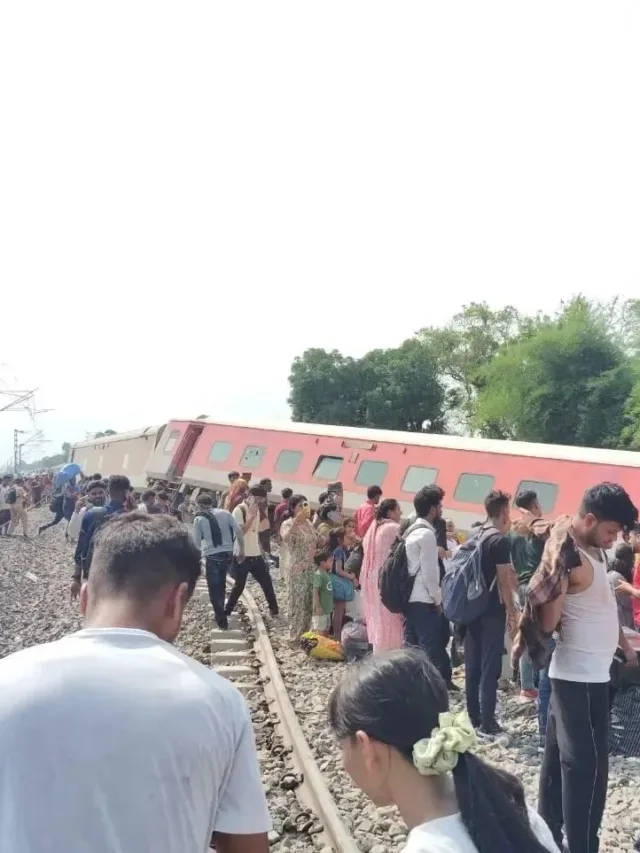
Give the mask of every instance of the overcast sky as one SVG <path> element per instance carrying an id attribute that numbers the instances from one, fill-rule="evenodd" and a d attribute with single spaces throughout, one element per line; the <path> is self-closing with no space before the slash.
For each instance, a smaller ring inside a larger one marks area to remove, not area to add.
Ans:
<path id="1" fill-rule="evenodd" d="M 287 418 L 288 370 L 293 357 L 311 346 L 336 347 L 357 356 L 374 347 L 396 345 L 424 325 L 444 322 L 465 302 L 484 299 L 497 306 L 511 301 L 523 310 L 549 309 L 578 290 L 591 296 L 640 295 L 640 3 L 628 2 L 377 2 L 348 1 L 188 2 L 4 2 L 0 7 L 0 271 L 1 292 L 0 379 L 39 390 L 37 402 L 56 411 L 38 418 L 54 453 L 62 441 L 83 439 L 86 430 L 135 428 L 182 415 L 257 420 Z M 0 413 L 0 463 L 10 455 L 13 427 L 29 428 L 26 418 Z"/>

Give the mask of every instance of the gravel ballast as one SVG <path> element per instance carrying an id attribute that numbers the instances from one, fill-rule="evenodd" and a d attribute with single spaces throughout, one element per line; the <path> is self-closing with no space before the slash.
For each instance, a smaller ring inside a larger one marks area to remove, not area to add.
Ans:
<path id="1" fill-rule="evenodd" d="M 82 624 L 77 602 L 71 602 L 69 592 L 73 568 L 73 545 L 64 539 L 64 523 L 27 542 L 20 537 L 0 539 L 0 657 L 33 645 L 58 639 L 81 628 Z M 323 847 L 320 835 L 299 834 L 287 831 L 284 822 L 301 811 L 294 792 L 282 789 L 279 782 L 287 769 L 284 756 L 274 756 L 267 744 L 273 729 L 260 687 L 246 696 L 251 711 L 263 782 L 275 831 L 269 836 L 273 853 L 310 853 Z M 206 665 L 210 665 L 212 614 L 209 601 L 196 594 L 185 612 L 183 628 L 176 644 L 183 652 Z M 30 512 L 32 530 L 37 534 L 37 524 L 50 520 L 50 513 L 45 509 Z"/>
<path id="2" fill-rule="evenodd" d="M 343 820 L 354 836 L 363 853 L 382 853 L 393 850 L 401 850 L 406 840 L 406 829 L 395 808 L 377 809 L 353 784 L 343 769 L 340 751 L 329 729 L 327 721 L 327 698 L 335 684 L 348 670 L 348 664 L 310 660 L 302 651 L 289 649 L 285 626 L 276 624 L 269 627 L 271 638 L 289 694 L 309 744 L 335 798 Z M 532 703 L 520 704 L 518 692 L 513 688 L 500 691 L 498 714 L 506 733 L 494 742 L 480 744 L 476 751 L 490 762 L 516 775 L 523 783 L 528 801 L 535 807 L 537 803 L 538 780 L 541 756 L 538 752 L 537 718 Z M 634 842 L 640 830 L 640 759 L 611 756 L 607 804 L 601 832 L 601 851 L 632 851 Z M 261 591 L 255 583 L 248 587 L 264 614 L 266 607 Z M 284 584 L 278 580 L 276 587 L 279 601 L 286 601 Z M 452 708 L 462 710 L 464 706 L 464 693 L 452 701 Z M 453 678 L 462 686 L 462 671 L 458 670 Z"/>
<path id="3" fill-rule="evenodd" d="M 342 768 L 341 755 L 327 724 L 327 696 L 348 665 L 309 660 L 302 651 L 289 649 L 285 621 L 269 626 L 272 643 L 291 699 L 304 732 L 339 807 L 342 818 L 355 837 L 363 853 L 384 853 L 402 849 L 407 831 L 394 808 L 377 809 L 355 788 Z M 69 600 L 69 588 L 72 571 L 72 546 L 64 540 L 63 523 L 30 542 L 17 538 L 0 540 L 0 657 L 31 645 L 56 639 L 82 627 L 77 604 Z M 516 692 L 501 692 L 499 715 L 507 733 L 494 743 L 480 745 L 477 751 L 488 760 L 516 774 L 524 784 L 529 802 L 536 804 L 540 757 L 537 751 L 537 730 L 532 707 L 520 705 Z M 274 823 L 273 850 L 301 853 L 319 848 L 319 837 L 285 833 L 284 820 L 299 810 L 294 794 L 278 787 L 285 766 L 282 758 L 274 758 L 265 745 L 271 727 L 259 691 L 248 697 L 253 716 L 262 771 Z M 640 759 L 611 757 L 608 798 L 601 838 L 601 851 L 631 851 L 640 826 Z M 183 630 L 177 644 L 181 649 L 209 666 L 211 611 L 207 599 L 195 598 L 186 612 Z M 249 588 L 264 614 L 266 609 L 260 589 L 251 582 Z M 32 527 L 51 517 L 46 509 L 32 513 Z M 286 601 L 282 582 L 276 586 L 281 603 Z"/>

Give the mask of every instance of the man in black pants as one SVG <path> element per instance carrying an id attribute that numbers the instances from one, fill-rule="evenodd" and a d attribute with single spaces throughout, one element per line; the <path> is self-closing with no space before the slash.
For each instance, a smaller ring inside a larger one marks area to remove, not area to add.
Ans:
<path id="1" fill-rule="evenodd" d="M 197 497 L 197 508 L 193 525 L 193 535 L 195 543 L 200 549 L 205 562 L 207 586 L 216 621 L 221 630 L 228 630 L 228 620 L 225 609 L 226 578 L 232 564 L 234 547 L 237 555 L 237 562 L 241 563 L 244 559 L 244 539 L 241 529 L 232 516 L 227 510 L 213 508 L 213 500 L 210 494 L 203 493 Z"/>
<path id="2" fill-rule="evenodd" d="M 603 551 L 612 546 L 621 530 L 632 529 L 638 518 L 638 511 L 623 488 L 617 484 L 603 483 L 588 490 L 584 495 L 578 515 L 570 521 L 558 521 L 545 548 L 541 569 L 553 577 L 553 566 L 545 564 L 554 559 L 558 593 L 538 608 L 538 619 L 543 632 L 559 631 L 549 670 L 552 692 L 546 734 L 545 751 L 539 782 L 539 811 L 551 830 L 558 845 L 562 846 L 564 828 L 569 853 L 598 853 L 599 831 L 605 805 L 608 777 L 609 694 L 610 667 L 617 645 L 622 648 L 629 663 L 636 663 L 636 657 L 618 624 L 616 602 L 607 578 L 607 564 Z"/>
<path id="3" fill-rule="evenodd" d="M 502 730 L 496 719 L 497 689 L 501 670 L 507 620 L 511 636 L 515 635 L 517 623 L 516 597 L 517 593 L 517 577 L 512 565 L 509 542 L 505 535 L 510 527 L 510 495 L 500 491 L 492 491 L 485 500 L 485 505 L 488 521 L 480 527 L 476 535 L 482 538 L 482 569 L 486 584 L 490 591 L 488 605 L 482 616 L 468 625 L 465 638 L 465 680 L 467 707 L 469 717 L 481 736 L 488 738 L 498 735 Z"/>
<path id="4" fill-rule="evenodd" d="M 444 631 L 444 619 L 441 609 L 440 573 L 436 532 L 436 526 L 442 514 L 442 502 L 445 492 L 435 484 L 419 489 L 414 499 L 414 504 L 416 519 L 405 532 L 408 572 L 414 579 L 412 591 L 405 612 L 404 640 L 406 646 L 417 646 L 423 650 L 451 688 L 451 667 L 446 648 L 448 638 Z"/>
<path id="5" fill-rule="evenodd" d="M 228 617 L 235 607 L 240 596 L 244 590 L 249 572 L 260 585 L 267 601 L 271 615 L 276 617 L 279 611 L 272 580 L 262 554 L 259 539 L 259 528 L 260 516 L 259 509 L 260 501 L 266 499 L 267 495 L 266 490 L 261 485 L 250 488 L 248 499 L 240 504 L 234 509 L 232 514 L 244 537 L 244 550 L 245 558 L 242 562 L 234 561 L 234 567 L 233 574 L 235 582 L 226 604 L 225 611 Z"/>

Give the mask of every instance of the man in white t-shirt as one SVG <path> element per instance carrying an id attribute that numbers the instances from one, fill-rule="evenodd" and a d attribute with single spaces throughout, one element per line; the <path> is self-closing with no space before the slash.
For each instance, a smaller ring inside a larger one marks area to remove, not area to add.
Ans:
<path id="1" fill-rule="evenodd" d="M 267 498 L 266 488 L 260 486 L 250 488 L 247 500 L 239 504 L 232 512 L 233 517 L 242 532 L 244 539 L 244 559 L 235 558 L 232 572 L 235 582 L 225 606 L 225 611 L 227 616 L 231 614 L 244 590 L 248 574 L 252 575 L 262 588 L 272 616 L 277 616 L 279 611 L 272 580 L 263 555 L 259 539 L 260 514 L 259 510 L 261 501 Z"/>
<path id="2" fill-rule="evenodd" d="M 539 607 L 539 626 L 548 633 L 557 630 L 557 640 L 549 668 L 552 690 L 539 788 L 539 810 L 561 848 L 564 833 L 570 853 L 598 853 L 599 831 L 605 805 L 608 778 L 608 750 L 610 711 L 610 669 L 617 646 L 621 647 L 629 663 L 637 664 L 636 657 L 619 625 L 616 602 L 607 578 L 607 564 L 603 553 L 615 540 L 621 530 L 632 529 L 638 518 L 638 511 L 623 487 L 610 483 L 601 483 L 585 492 L 578 514 L 571 520 L 558 521 L 544 552 L 542 570 L 553 552 L 562 559 L 563 571 L 558 582 L 559 594 Z"/>
<path id="3" fill-rule="evenodd" d="M 97 533 L 91 571 L 80 597 L 87 628 L 61 640 L 23 650 L 0 661 L 0 851 L 11 853 L 81 853 L 205 853 L 213 834 L 217 853 L 267 853 L 270 824 L 247 706 L 237 689 L 219 675 L 177 651 L 171 644 L 180 630 L 183 611 L 193 592 L 200 570 L 200 555 L 184 527 L 171 517 L 135 513 L 113 516 Z"/>

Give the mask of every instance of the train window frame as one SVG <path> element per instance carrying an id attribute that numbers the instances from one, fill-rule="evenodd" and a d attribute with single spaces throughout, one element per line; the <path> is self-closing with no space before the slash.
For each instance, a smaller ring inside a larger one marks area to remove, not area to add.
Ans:
<path id="1" fill-rule="evenodd" d="M 207 459 L 211 463 L 218 463 L 222 464 L 226 463 L 230 456 L 233 449 L 233 443 L 225 440 L 217 440 L 212 443 Z M 221 445 L 225 445 L 227 450 L 226 456 L 222 458 L 212 458 L 213 456 L 214 449 Z"/>
<path id="2" fill-rule="evenodd" d="M 439 469 L 429 466 L 411 465 L 407 467 L 401 486 L 401 492 L 415 495 L 423 487 L 436 484 L 439 473 Z M 407 481 L 410 477 L 410 473 L 416 471 L 428 471 L 433 472 L 433 479 L 429 482 L 424 482 L 415 490 L 407 487 Z"/>
<path id="3" fill-rule="evenodd" d="M 284 448 L 279 453 L 274 466 L 274 472 L 277 474 L 291 475 L 297 473 L 304 455 L 303 451 L 295 449 Z M 289 456 L 296 456 L 297 458 L 294 466 L 288 466 L 280 467 L 285 453 Z"/>
<path id="4" fill-rule="evenodd" d="M 165 443 L 163 450 L 163 454 L 169 454 L 173 452 L 179 441 L 181 433 L 179 429 L 177 430 L 172 430 L 169 434 Z"/>
<path id="5" fill-rule="evenodd" d="M 361 461 L 355 476 L 354 480 L 354 484 L 366 488 L 372 486 L 382 486 L 388 472 L 389 467 L 389 463 L 383 460 L 366 459 Z M 374 478 L 372 479 L 361 480 L 360 478 L 365 466 L 373 466 L 384 470 L 381 476 L 376 474 Z"/>
<path id="6" fill-rule="evenodd" d="M 490 474 L 469 471 L 461 473 L 458 478 L 453 494 L 453 500 L 461 503 L 465 503 L 475 505 L 484 505 L 484 501 L 487 496 L 494 488 L 496 479 L 494 475 Z M 474 495 L 471 499 L 466 496 L 462 497 L 458 495 L 463 485 L 463 478 L 479 478 L 483 480 L 488 480 L 490 483 L 489 487 L 482 486 L 482 496 L 479 498 Z"/>
<path id="7" fill-rule="evenodd" d="M 267 450 L 267 446 L 251 445 L 247 445 L 242 453 L 239 464 L 242 470 L 250 471 L 259 468 L 263 461 Z M 250 451 L 256 451 L 256 457 L 247 459 L 247 453 Z"/>
<path id="8" fill-rule="evenodd" d="M 514 500 L 520 492 L 527 490 L 532 490 L 536 492 L 543 514 L 552 513 L 557 502 L 559 491 L 559 484 L 546 481 L 522 480 L 519 484 L 516 490 Z M 540 487 L 551 488 L 554 490 L 552 503 L 548 503 L 541 494 Z"/>
<path id="9" fill-rule="evenodd" d="M 339 476 L 341 468 L 344 463 L 344 457 L 339 456 L 332 454 L 323 454 L 318 457 L 313 471 L 312 476 L 317 479 L 329 482 L 337 480 Z M 338 467 L 336 471 L 327 476 L 319 473 L 319 471 L 326 460 L 339 461 Z"/>

